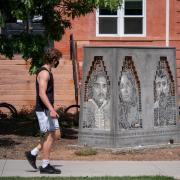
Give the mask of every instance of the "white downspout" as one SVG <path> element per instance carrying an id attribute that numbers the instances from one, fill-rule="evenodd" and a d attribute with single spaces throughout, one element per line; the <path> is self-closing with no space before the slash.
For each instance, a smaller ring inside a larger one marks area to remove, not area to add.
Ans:
<path id="1" fill-rule="evenodd" d="M 0 16 L 2 16 L 1 11 L 0 11 Z M 0 34 L 1 34 L 1 27 L 0 27 Z M 2 18 L 0 17 L 0 18 Z"/>
<path id="2" fill-rule="evenodd" d="M 169 46 L 169 36 L 170 26 L 169 28 L 170 22 L 169 24 L 170 20 L 170 5 L 169 0 L 166 0 L 166 46 Z"/>

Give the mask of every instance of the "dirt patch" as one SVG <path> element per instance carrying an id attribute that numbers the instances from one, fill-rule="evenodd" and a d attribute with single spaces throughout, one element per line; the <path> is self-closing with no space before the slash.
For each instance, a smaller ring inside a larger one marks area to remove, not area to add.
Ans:
<path id="1" fill-rule="evenodd" d="M 139 160 L 137 161 L 144 160 L 180 160 L 180 146 L 172 145 L 167 145 L 167 147 L 156 148 L 129 150 L 123 151 L 101 150 L 97 150 L 97 154 L 96 155 L 86 156 L 79 156 L 74 153 L 79 149 L 78 144 L 78 140 L 76 139 L 68 139 L 62 138 L 62 139 L 57 141 L 57 142 L 53 148 L 53 150 L 51 154 L 51 159 L 58 160 Z M 4 135 L 0 135 L 0 159 L 5 159 L 3 158 L 12 159 L 25 159 L 24 155 L 24 151 L 32 149 L 38 142 L 39 141 L 39 137 L 26 136 L 14 135 L 6 135 L 2 134 Z"/>

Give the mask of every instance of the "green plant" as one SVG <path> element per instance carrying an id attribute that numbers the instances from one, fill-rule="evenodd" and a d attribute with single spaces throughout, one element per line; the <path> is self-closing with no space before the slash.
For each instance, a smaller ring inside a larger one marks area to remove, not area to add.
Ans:
<path id="1" fill-rule="evenodd" d="M 81 156 L 85 156 L 96 155 L 97 154 L 97 150 L 90 148 L 85 148 L 78 150 L 74 152 L 76 155 Z"/>
<path id="2" fill-rule="evenodd" d="M 77 138 L 78 128 L 78 126 L 77 121 L 79 121 L 79 119 L 77 120 L 77 117 L 79 117 L 78 115 L 73 113 L 67 112 L 65 112 L 65 109 L 67 109 L 62 107 L 57 109 L 57 113 L 59 114 L 59 118 L 58 118 L 61 131 L 61 137 L 64 138 Z M 79 115 L 79 112 L 78 113 Z"/>
<path id="3" fill-rule="evenodd" d="M 62 107 L 57 109 L 57 113 L 59 114 L 59 122 L 62 127 L 67 128 L 74 128 L 78 127 L 79 115 L 79 110 L 77 113 L 65 112 L 65 109 L 67 109 Z"/>
<path id="4" fill-rule="evenodd" d="M 26 108 L 27 107 L 22 107 L 20 111 L 18 111 L 17 115 L 14 117 L 13 118 L 14 121 L 19 122 L 23 122 L 32 121 L 30 122 L 36 121 L 36 117 L 34 107 Z"/>
<path id="5" fill-rule="evenodd" d="M 15 116 L 10 115 L 6 117 L 4 121 L 2 119 L 0 122 L 0 130 L 1 134 L 5 133 L 6 134 L 16 134 L 26 136 L 35 136 L 39 135 L 39 130 L 38 121 L 37 121 L 35 113 L 34 108 L 27 108 L 23 107 L 20 111 L 19 110 Z"/>
<path id="6" fill-rule="evenodd" d="M 48 0 L 44 1 L 40 0 L 0 0 L 0 27 L 6 27 L 7 19 L 8 16 L 12 16 L 12 18 L 19 19 L 23 21 L 25 25 L 23 33 L 18 35 L 10 35 L 5 34 L 0 36 L 0 53 L 6 56 L 11 59 L 15 53 L 20 53 L 25 60 L 31 59 L 31 66 L 29 70 L 30 74 L 34 74 L 37 70 L 42 64 L 44 48 L 48 46 L 50 42 L 59 41 L 62 37 L 66 30 L 64 29 L 71 28 L 71 20 L 75 18 L 86 14 L 94 11 L 94 9 L 100 6 L 106 7 L 112 10 L 121 6 L 123 0 L 75 0 L 77 1 L 69 0 Z M 31 25 L 30 21 L 34 15 L 42 15 L 42 25 L 44 29 L 44 33 L 42 35 L 32 34 L 31 29 Z"/>
<path id="7" fill-rule="evenodd" d="M 20 110 L 19 110 L 15 116 L 4 114 L 0 111 L 0 128 L 0 132 L 3 133 L 13 133 L 21 135 L 39 136 L 39 127 L 38 122 L 34 108 L 35 107 L 31 107 L 27 108 L 28 107 L 24 107 Z M 58 118 L 61 130 L 61 134 L 63 138 L 66 137 L 77 138 L 77 134 L 79 132 L 77 131 L 78 125 L 77 121 L 80 119 L 76 119 L 79 117 L 79 113 L 78 111 L 78 115 L 75 113 L 65 112 L 65 108 L 61 107 L 57 109 L 58 115 L 59 113 L 59 118 Z M 3 120 L 1 120 L 1 119 L 5 119 Z"/>

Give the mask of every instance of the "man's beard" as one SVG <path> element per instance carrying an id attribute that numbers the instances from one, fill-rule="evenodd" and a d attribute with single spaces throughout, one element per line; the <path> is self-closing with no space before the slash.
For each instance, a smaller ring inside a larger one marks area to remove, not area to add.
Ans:
<path id="1" fill-rule="evenodd" d="M 97 95 L 95 99 L 97 100 L 95 100 L 99 108 L 102 104 L 103 104 L 106 99 L 106 98 L 105 94 L 101 93 Z"/>
<path id="2" fill-rule="evenodd" d="M 159 106 L 162 107 L 166 106 L 167 101 L 167 97 L 168 97 L 165 93 L 161 92 L 159 96 Z"/>

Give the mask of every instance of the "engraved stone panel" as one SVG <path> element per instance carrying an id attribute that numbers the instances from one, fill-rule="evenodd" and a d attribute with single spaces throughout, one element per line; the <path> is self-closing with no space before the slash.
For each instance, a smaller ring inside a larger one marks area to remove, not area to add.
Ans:
<path id="1" fill-rule="evenodd" d="M 126 56 L 124 61 L 123 64 L 118 83 L 119 95 L 119 102 L 118 106 L 119 108 L 118 127 L 121 129 L 125 129 L 140 128 L 142 127 L 141 112 L 141 99 L 140 82 L 131 56 Z"/>
<path id="2" fill-rule="evenodd" d="M 175 89 L 173 77 L 167 60 L 167 57 L 160 57 L 160 60 L 158 64 L 156 73 L 155 77 L 154 86 L 154 126 L 163 126 L 176 125 L 176 114 L 175 95 Z"/>
<path id="3" fill-rule="evenodd" d="M 180 123 L 178 113 L 178 97 L 177 90 L 176 63 L 175 48 L 167 47 L 141 47 L 101 46 L 89 46 L 84 48 L 85 53 L 83 65 L 83 79 L 81 88 L 80 121 L 78 140 L 80 144 L 84 144 L 97 147 L 113 148 L 130 147 L 151 145 L 168 144 L 173 139 L 174 143 L 180 143 Z"/>
<path id="4" fill-rule="evenodd" d="M 93 128 L 105 130 L 110 130 L 110 82 L 109 78 L 107 74 L 106 67 L 104 66 L 103 57 L 99 56 L 100 57 L 96 56 L 93 62 L 87 77 L 87 79 L 85 82 L 85 88 L 84 103 L 83 107 L 84 109 L 85 119 L 84 119 L 82 124 L 83 128 Z"/>

